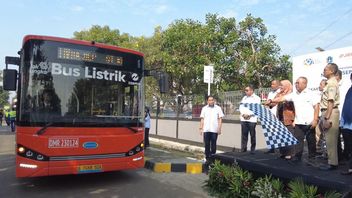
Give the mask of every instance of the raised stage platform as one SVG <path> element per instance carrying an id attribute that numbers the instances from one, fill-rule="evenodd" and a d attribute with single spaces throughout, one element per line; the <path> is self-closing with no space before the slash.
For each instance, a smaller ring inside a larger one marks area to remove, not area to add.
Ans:
<path id="1" fill-rule="evenodd" d="M 344 197 L 352 197 L 352 175 L 340 175 L 341 171 L 347 170 L 347 163 L 340 165 L 337 170 L 327 171 L 323 171 L 318 168 L 320 164 L 326 164 L 326 161 L 319 159 L 315 159 L 312 161 L 308 162 L 306 156 L 304 156 L 301 162 L 292 163 L 287 160 L 278 158 L 278 154 L 267 154 L 262 151 L 256 151 L 254 155 L 249 152 L 242 153 L 236 152 L 227 152 L 213 155 L 213 159 L 218 160 L 225 164 L 237 164 L 244 169 L 254 173 L 256 176 L 267 175 L 271 174 L 273 176 L 281 179 L 284 181 L 288 181 L 297 178 L 302 178 L 304 182 L 317 186 L 324 190 L 335 190 L 344 194 Z"/>

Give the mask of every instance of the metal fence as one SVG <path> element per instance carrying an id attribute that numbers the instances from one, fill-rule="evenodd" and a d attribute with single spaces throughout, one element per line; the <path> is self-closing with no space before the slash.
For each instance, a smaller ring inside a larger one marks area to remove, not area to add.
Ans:
<path id="1" fill-rule="evenodd" d="M 182 95 L 174 96 L 168 95 L 166 96 L 162 96 L 162 98 L 154 98 L 146 100 L 146 105 L 150 110 L 152 116 L 160 118 L 179 118 L 186 119 L 199 118 L 201 112 L 201 108 L 206 104 L 206 95 Z M 225 115 L 224 119 L 231 120 L 239 120 L 239 104 L 244 95 L 244 91 L 231 91 L 229 92 L 221 92 L 215 95 L 216 103 L 218 105 L 222 108 Z M 264 100 L 266 99 L 269 92 L 270 92 L 270 88 L 263 88 L 257 89 L 254 92 Z"/>

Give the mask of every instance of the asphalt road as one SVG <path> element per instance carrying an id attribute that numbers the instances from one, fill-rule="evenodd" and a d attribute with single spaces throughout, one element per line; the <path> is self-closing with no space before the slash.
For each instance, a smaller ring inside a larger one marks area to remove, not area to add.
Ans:
<path id="1" fill-rule="evenodd" d="M 172 197 L 193 198 L 209 197 L 203 187 L 205 181 L 208 177 L 203 174 L 169 173 L 155 173 L 149 170 L 145 169 L 122 171 L 95 174 L 75 175 L 57 176 L 34 178 L 17 179 L 15 176 L 15 160 L 14 147 L 15 135 L 3 127 L 0 127 L 0 198 L 11 197 L 24 197 L 29 198 L 33 197 L 38 198 L 43 197 L 48 198 L 61 197 L 107 197 L 118 198 L 161 197 L 174 198 Z"/>

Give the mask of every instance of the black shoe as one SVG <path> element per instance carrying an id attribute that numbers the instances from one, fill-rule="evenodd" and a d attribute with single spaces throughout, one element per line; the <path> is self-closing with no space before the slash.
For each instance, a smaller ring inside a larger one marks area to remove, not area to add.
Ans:
<path id="1" fill-rule="evenodd" d="M 250 154 L 254 155 L 255 153 L 255 151 L 251 151 Z"/>
<path id="2" fill-rule="evenodd" d="M 292 157 L 290 158 L 292 159 L 287 159 L 288 163 L 294 165 L 295 165 L 301 162 L 301 158 L 299 158 L 295 156 L 294 156 Z"/>
<path id="3" fill-rule="evenodd" d="M 327 171 L 335 170 L 339 167 L 337 165 L 333 165 L 327 164 L 329 165 L 323 165 L 319 167 L 320 170 Z"/>
<path id="4" fill-rule="evenodd" d="M 275 152 L 275 150 L 271 149 L 270 150 L 263 152 L 266 154 L 276 153 Z"/>

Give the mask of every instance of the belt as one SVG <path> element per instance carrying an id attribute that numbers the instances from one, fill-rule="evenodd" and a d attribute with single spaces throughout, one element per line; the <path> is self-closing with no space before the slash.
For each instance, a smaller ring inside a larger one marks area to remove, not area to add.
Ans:
<path id="1" fill-rule="evenodd" d="M 326 111 L 328 109 L 326 108 L 322 108 L 321 111 L 322 112 Z M 337 109 L 338 107 L 339 106 L 335 106 L 334 108 L 333 106 L 333 109 Z"/>

